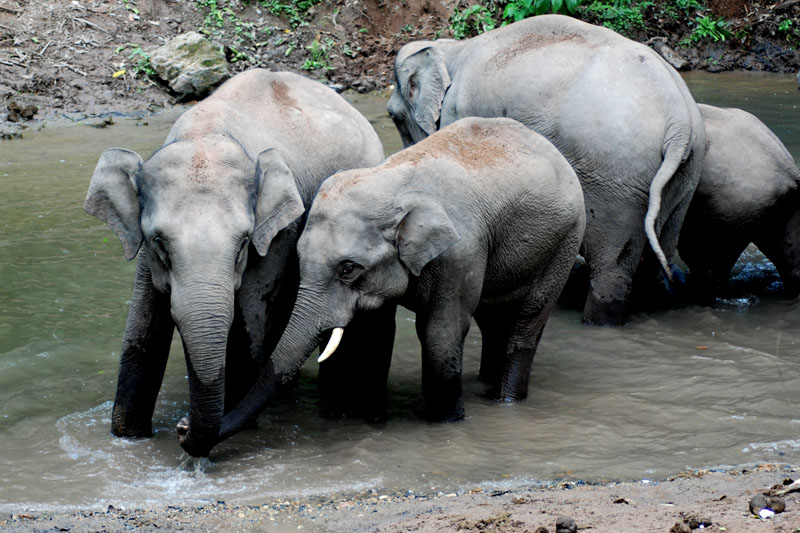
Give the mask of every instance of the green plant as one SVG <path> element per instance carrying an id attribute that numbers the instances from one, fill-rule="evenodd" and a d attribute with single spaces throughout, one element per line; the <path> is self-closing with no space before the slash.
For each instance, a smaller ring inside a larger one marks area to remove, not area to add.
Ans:
<path id="1" fill-rule="evenodd" d="M 601 21 L 602 25 L 611 29 L 621 34 L 630 36 L 634 30 L 645 28 L 644 19 L 644 13 L 647 8 L 655 5 L 654 2 L 647 0 L 613 0 L 612 4 L 601 0 L 594 0 L 584 8 L 585 11 L 595 16 Z"/>
<path id="2" fill-rule="evenodd" d="M 787 18 L 780 22 L 778 26 L 778 31 L 785 33 L 789 33 L 790 32 L 792 28 L 793 22 L 792 20 Z"/>
<path id="3" fill-rule="evenodd" d="M 143 74 L 147 77 L 152 78 L 156 78 L 156 73 L 150 61 L 150 57 L 148 53 L 142 49 L 140 45 L 129 43 L 124 45 L 120 46 L 115 49 L 115 54 L 118 54 L 125 50 L 130 50 L 130 53 L 127 57 L 135 60 L 131 68 L 131 73 L 136 76 Z"/>
<path id="4" fill-rule="evenodd" d="M 690 35 L 682 40 L 680 44 L 686 46 L 707 39 L 711 39 L 714 41 L 724 41 L 726 38 L 733 37 L 733 33 L 727 29 L 728 24 L 723 17 L 716 18 L 712 15 L 697 16 L 693 22 L 689 24 L 695 26 Z"/>
<path id="5" fill-rule="evenodd" d="M 333 68 L 330 64 L 329 53 L 330 48 L 336 43 L 330 37 L 326 38 L 324 43 L 319 42 L 319 38 L 315 38 L 311 45 L 306 47 L 309 51 L 310 55 L 301 67 L 303 70 L 333 70 Z"/>
<path id="6" fill-rule="evenodd" d="M 323 0 L 260 0 L 261 5 L 268 9 L 273 15 L 286 17 L 291 27 L 295 28 L 299 26 L 307 24 L 306 17 L 310 9 Z"/>
<path id="7" fill-rule="evenodd" d="M 518 21 L 533 15 L 540 15 L 550 12 L 570 15 L 574 13 L 582 2 L 582 0 L 511 0 L 506 4 L 501 17 L 506 21 L 503 23 Z"/>
<path id="8" fill-rule="evenodd" d="M 495 28 L 495 24 L 491 12 L 484 6 L 478 4 L 473 4 L 460 12 L 457 8 L 449 19 L 453 34 L 455 39 L 461 39 L 489 31 Z"/>

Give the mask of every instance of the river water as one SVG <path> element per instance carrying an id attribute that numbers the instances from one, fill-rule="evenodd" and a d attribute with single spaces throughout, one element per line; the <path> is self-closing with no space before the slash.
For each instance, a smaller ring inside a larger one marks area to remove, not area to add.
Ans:
<path id="1" fill-rule="evenodd" d="M 319 418 L 314 401 L 315 360 L 306 364 L 297 394 L 259 418 L 259 429 L 246 431 L 215 448 L 211 461 L 194 461 L 183 454 L 175 439 L 175 423 L 188 410 L 188 387 L 180 342 L 175 342 L 154 418 L 155 438 L 128 441 L 110 436 L 110 417 L 122 333 L 130 298 L 135 264 L 124 261 L 120 243 L 108 228 L 82 211 L 82 204 L 97 157 L 108 146 L 125 146 L 147 156 L 161 144 L 178 111 L 140 120 L 118 117 L 114 126 L 101 130 L 80 125 L 51 126 L 0 146 L 0 512 L 85 509 L 197 503 L 220 500 L 245 504 L 371 489 L 421 492 L 511 488 L 543 482 L 660 479 L 688 469 L 729 468 L 761 462 L 800 464 L 800 302 L 780 300 L 768 289 L 708 308 L 692 307 L 635 316 L 626 328 L 584 327 L 576 310 L 556 309 L 547 325 L 535 361 L 529 400 L 517 405 L 496 404 L 482 399 L 477 377 L 480 339 L 474 326 L 465 348 L 466 420 L 455 424 L 429 424 L 420 418 L 419 355 L 412 314 L 401 310 L 390 382 L 390 420 L 383 426 Z M 793 76 L 691 73 L 685 77 L 699 102 L 749 109 L 767 123 L 800 161 L 800 97 Z M 402 146 L 379 95 L 353 95 L 349 98 L 373 123 L 390 154 Z M 762 257 L 751 256 L 739 276 L 772 279 Z"/>

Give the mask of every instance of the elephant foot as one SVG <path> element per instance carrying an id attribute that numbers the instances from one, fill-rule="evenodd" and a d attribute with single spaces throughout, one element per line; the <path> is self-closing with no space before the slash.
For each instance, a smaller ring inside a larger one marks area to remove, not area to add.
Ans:
<path id="1" fill-rule="evenodd" d="M 590 325 L 596 325 L 603 326 L 607 325 L 620 326 L 627 324 L 626 307 L 626 301 L 618 299 L 602 300 L 598 298 L 594 297 L 590 293 L 585 305 L 583 315 L 583 322 Z"/>
<path id="2" fill-rule="evenodd" d="M 179 443 L 182 447 L 186 440 L 186 438 L 189 432 L 189 421 L 188 417 L 182 417 L 177 424 L 176 429 Z"/>

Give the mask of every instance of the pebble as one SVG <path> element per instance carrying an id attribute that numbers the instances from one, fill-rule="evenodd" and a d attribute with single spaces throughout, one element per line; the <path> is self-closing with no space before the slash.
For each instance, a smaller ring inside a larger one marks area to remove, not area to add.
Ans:
<path id="1" fill-rule="evenodd" d="M 577 524 L 571 517 L 561 516 L 556 521 L 555 527 L 556 529 L 556 533 L 576 533 L 577 529 Z"/>

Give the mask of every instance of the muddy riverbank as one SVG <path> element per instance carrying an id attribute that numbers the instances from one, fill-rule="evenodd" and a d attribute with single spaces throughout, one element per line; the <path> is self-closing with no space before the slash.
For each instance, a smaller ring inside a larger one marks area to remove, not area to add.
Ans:
<path id="1" fill-rule="evenodd" d="M 181 2 L 153 0 L 42 0 L 0 0 L 0 121 L 8 138 L 36 120 L 59 118 L 79 120 L 111 113 L 145 113 L 162 110 L 175 104 L 176 98 L 150 71 L 149 55 L 158 47 L 183 32 L 199 31 L 225 52 L 232 73 L 256 66 L 299 72 L 339 88 L 364 92 L 385 88 L 392 83 L 392 64 L 396 51 L 408 41 L 454 36 L 454 13 L 462 13 L 468 4 L 462 0 L 405 0 L 401 2 L 359 0 L 263 2 L 236 0 L 221 2 Z M 716 0 L 705 3 L 686 1 L 677 4 L 689 6 L 677 12 L 671 1 L 632 2 L 629 12 L 585 9 L 591 3 L 587 0 L 576 15 L 594 23 L 624 24 L 619 30 L 638 40 L 654 46 L 669 45 L 684 62 L 684 69 L 713 71 L 746 70 L 795 73 L 800 67 L 800 24 L 800 2 L 793 0 L 775 3 Z M 498 20 L 505 1 L 482 1 Z M 724 33 L 699 24 L 698 20 L 717 21 L 724 16 Z"/>
<path id="2" fill-rule="evenodd" d="M 427 532 L 449 531 L 544 532 L 557 532 L 556 523 L 560 517 L 570 517 L 579 530 L 615 533 L 641 531 L 688 532 L 694 529 L 707 531 L 795 533 L 800 530 L 800 493 L 794 492 L 784 495 L 785 510 L 768 519 L 759 518 L 750 512 L 749 503 L 755 495 L 786 488 L 797 475 L 797 469 L 782 465 L 769 464 L 727 472 L 692 471 L 663 481 L 654 480 L 596 485 L 574 482 L 509 491 L 473 489 L 457 493 L 412 493 L 389 494 L 372 491 L 304 500 L 269 501 L 259 505 L 241 505 L 219 502 L 185 508 L 172 506 L 155 509 L 125 509 L 110 503 L 107 509 L 56 514 L 22 509 L 0 522 L 3 531 L 121 531 L 134 529 L 138 531 L 314 531 L 391 532 L 404 531 Z"/>

